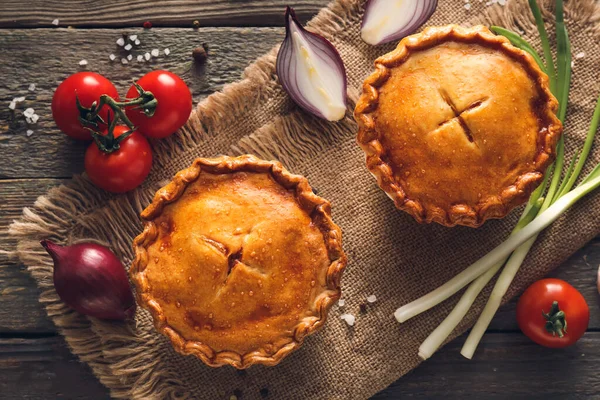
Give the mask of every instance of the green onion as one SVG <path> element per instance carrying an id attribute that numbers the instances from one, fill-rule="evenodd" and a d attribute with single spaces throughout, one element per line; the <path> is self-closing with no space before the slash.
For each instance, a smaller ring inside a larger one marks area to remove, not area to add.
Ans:
<path id="1" fill-rule="evenodd" d="M 512 235 L 482 258 L 478 260 L 446 283 L 423 297 L 396 310 L 394 315 L 399 322 L 404 322 L 442 302 L 463 288 L 469 283 L 490 269 L 496 264 L 505 260 L 515 249 L 540 232 L 552 223 L 563 213 L 580 199 L 591 191 L 600 186 L 600 172 L 594 178 L 572 190 L 559 199 L 546 210 L 540 213 L 537 217 L 518 232 Z"/>
<path id="2" fill-rule="evenodd" d="M 543 18 L 540 10 L 537 4 L 536 0 L 529 0 L 529 5 L 535 19 L 538 31 L 540 35 L 545 60 L 546 72 L 549 77 L 550 83 L 550 88 L 553 94 L 555 93 L 556 83 L 556 71 L 554 66 L 550 44 L 547 33 L 545 29 Z"/>
<path id="3" fill-rule="evenodd" d="M 517 248 L 508 260 L 496 283 L 488 301 L 478 320 L 469 335 L 460 353 L 467 358 L 471 358 L 488 326 L 500 306 L 502 298 L 505 294 L 528 253 L 535 242 L 537 234 Z M 556 0 L 555 14 L 556 18 L 557 52 L 557 78 L 556 93 L 559 103 L 558 118 L 564 123 L 566 115 L 571 76 L 571 62 L 570 45 L 566 28 L 564 24 L 563 0 Z M 547 209 L 561 196 L 560 183 L 560 177 L 564 162 L 564 140 L 562 135 L 557 145 L 557 154 L 551 182 L 545 199 L 538 212 L 543 213 Z M 548 43 L 544 44 L 544 40 L 542 36 L 543 48 L 549 47 Z M 568 168 L 564 180 L 568 179 Z M 596 134 L 594 129 L 592 135 Z"/>
<path id="4" fill-rule="evenodd" d="M 460 290 L 470 282 L 472 282 L 450 314 L 424 342 L 419 349 L 419 356 L 425 360 L 434 353 L 464 317 L 481 291 L 504 264 L 504 268 L 481 315 L 467 339 L 461 352 L 466 358 L 471 358 L 480 340 L 500 305 L 502 299 L 539 234 L 544 229 L 583 196 L 600 186 L 600 164 L 573 190 L 571 190 L 582 170 L 592 146 L 600 120 L 600 99 L 599 97 L 583 148 L 572 159 L 561 182 L 560 177 L 564 162 L 564 141 L 561 137 L 557 145 L 557 159 L 547 170 L 542 184 L 533 192 L 519 221 L 506 241 L 441 287 L 396 311 L 395 315 L 398 321 L 402 322 L 440 303 Z M 555 71 L 547 35 L 539 9 L 535 1 L 530 0 L 530 5 L 536 21 L 544 49 L 545 65 L 532 47 L 517 34 L 500 27 L 492 27 L 491 30 L 508 38 L 514 45 L 531 54 L 542 70 L 549 71 L 551 89 L 559 101 L 558 117 L 563 123 L 566 115 L 571 76 L 571 65 L 570 44 L 564 22 L 562 0 L 556 0 L 557 57 L 558 77 Z M 548 186 L 548 194 L 542 196 Z"/>
<path id="5" fill-rule="evenodd" d="M 514 46 L 519 48 L 525 51 L 531 55 L 534 59 L 542 71 L 547 74 L 547 70 L 544 62 L 532 46 L 528 42 L 523 39 L 516 33 L 501 27 L 495 26 L 491 26 L 490 30 L 495 33 L 503 36 L 507 38 Z"/>
<path id="6" fill-rule="evenodd" d="M 597 131 L 600 120 L 600 102 L 598 102 L 595 108 L 590 126 L 584 143 L 583 148 L 579 154 L 573 157 L 572 162 L 578 158 L 578 162 L 574 168 L 570 167 L 565 176 L 564 184 L 558 195 L 559 197 L 567 193 L 572 188 L 580 173 L 586 161 L 594 141 L 596 131 Z"/>

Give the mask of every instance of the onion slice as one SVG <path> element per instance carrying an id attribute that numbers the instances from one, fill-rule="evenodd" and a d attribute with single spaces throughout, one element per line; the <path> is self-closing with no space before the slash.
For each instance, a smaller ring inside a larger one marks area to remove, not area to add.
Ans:
<path id="1" fill-rule="evenodd" d="M 362 22 L 361 31 L 361 37 L 367 43 L 373 45 L 377 45 L 401 39 L 408 35 L 412 34 L 428 20 L 436 9 L 437 5 L 437 0 L 368 0 L 365 6 L 365 11 Z"/>
<path id="2" fill-rule="evenodd" d="M 347 103 L 346 95 L 347 79 L 344 64 L 338 52 L 330 42 L 321 36 L 304 29 L 296 17 L 293 9 L 288 6 L 285 13 L 286 25 L 286 35 L 278 53 L 276 67 L 280 82 L 285 90 L 298 106 L 319 117 L 332 121 L 341 120 L 346 115 Z"/>

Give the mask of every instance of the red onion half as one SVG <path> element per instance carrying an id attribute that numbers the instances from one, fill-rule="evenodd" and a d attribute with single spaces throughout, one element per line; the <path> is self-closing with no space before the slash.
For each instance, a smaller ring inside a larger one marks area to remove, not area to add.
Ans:
<path id="1" fill-rule="evenodd" d="M 367 43 L 373 45 L 377 45 L 401 39 L 404 37 L 413 33 L 429 19 L 437 7 L 437 0 L 368 0 L 365 6 L 365 11 L 362 22 L 361 31 L 361 37 Z"/>
<path id="2" fill-rule="evenodd" d="M 280 83 L 296 104 L 312 114 L 330 121 L 339 121 L 346 115 L 346 97 L 347 79 L 344 64 L 339 54 L 332 44 L 321 36 L 305 30 L 297 19 L 293 10 L 288 6 L 285 13 L 286 25 L 286 36 L 280 48 L 277 58 L 276 68 Z"/>
<path id="3" fill-rule="evenodd" d="M 54 262 L 53 280 L 56 291 L 62 301 L 71 308 L 82 314 L 102 319 L 115 320 L 124 320 L 134 317 L 136 305 L 125 270 L 120 260 L 106 247 L 92 243 L 82 243 L 70 246 L 61 246 L 48 240 L 42 240 L 41 243 L 51 256 Z"/>

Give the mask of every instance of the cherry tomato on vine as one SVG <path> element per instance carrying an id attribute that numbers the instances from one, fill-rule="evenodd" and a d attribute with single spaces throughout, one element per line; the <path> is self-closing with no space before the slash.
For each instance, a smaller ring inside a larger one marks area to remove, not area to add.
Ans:
<path id="1" fill-rule="evenodd" d="M 53 118 L 59 129 L 70 137 L 80 140 L 91 140 L 92 137 L 89 131 L 85 129 L 79 119 L 80 115 L 80 111 L 77 106 L 76 97 L 77 96 L 82 106 L 89 109 L 94 102 L 98 102 L 101 95 L 106 94 L 118 101 L 119 97 L 116 88 L 108 79 L 101 75 L 93 72 L 79 72 L 70 76 L 60 84 L 54 93 L 51 106 Z M 98 115 L 105 121 L 109 111 L 109 107 L 103 106 Z"/>
<path id="2" fill-rule="evenodd" d="M 572 345 L 585 333 L 589 322 L 589 308 L 585 300 L 579 291 L 566 282 L 558 279 L 548 278 L 533 283 L 521 296 L 518 302 L 516 311 L 518 324 L 523 333 L 535 342 L 545 347 L 560 348 Z"/>
<path id="3" fill-rule="evenodd" d="M 126 108 L 126 115 L 137 128 L 139 132 L 149 137 L 156 138 L 165 138 L 178 130 L 186 122 L 190 115 L 192 110 L 192 98 L 191 93 L 185 82 L 176 75 L 170 72 L 161 70 L 157 70 L 144 75 L 137 83 L 144 91 L 152 93 L 157 101 L 153 116 L 148 116 L 143 110 L 134 106 L 130 106 Z M 136 98 L 141 94 L 134 84 L 127 93 L 127 99 L 132 99 Z"/>
<path id="4" fill-rule="evenodd" d="M 129 131 L 128 126 L 115 126 L 114 131 L 114 140 L 110 139 L 103 144 L 110 152 L 102 151 L 96 142 L 90 144 L 85 155 L 85 169 L 91 181 L 97 186 L 105 190 L 115 193 L 121 193 L 129 191 L 139 186 L 145 179 L 150 171 L 152 163 L 152 151 L 146 138 L 136 130 L 119 143 L 118 138 Z M 103 134 L 104 138 L 108 138 L 110 134 L 106 130 Z"/>

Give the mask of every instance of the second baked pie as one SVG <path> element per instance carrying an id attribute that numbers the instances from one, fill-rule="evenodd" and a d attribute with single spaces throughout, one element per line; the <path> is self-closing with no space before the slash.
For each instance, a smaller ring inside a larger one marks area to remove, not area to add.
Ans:
<path id="1" fill-rule="evenodd" d="M 421 33 L 404 38 L 395 50 L 375 60 L 376 71 L 365 81 L 362 95 L 355 109 L 355 117 L 359 125 L 358 141 L 366 154 L 367 166 L 382 188 L 394 201 L 397 207 L 409 213 L 419 222 L 436 222 L 449 226 L 458 224 L 477 227 L 490 218 L 500 218 L 527 199 L 535 187 L 541 183 L 545 170 L 554 158 L 556 143 L 563 129 L 555 115 L 558 103 L 549 91 L 548 78 L 540 69 L 530 55 L 511 45 L 506 38 L 494 35 L 485 27 L 464 28 L 452 25 L 438 28 L 427 28 Z"/>
<path id="2" fill-rule="evenodd" d="M 341 232 L 331 219 L 329 202 L 314 194 L 306 179 L 289 173 L 279 163 L 260 160 L 250 155 L 236 158 L 197 159 L 191 167 L 178 173 L 170 184 L 158 191 L 152 203 L 142 214 L 145 224 L 144 232 L 135 239 L 134 246 L 136 257 L 130 273 L 137 289 L 138 302 L 152 313 L 157 330 L 168 336 L 177 352 L 196 355 L 211 367 L 229 364 L 242 369 L 256 363 L 274 365 L 290 352 L 300 346 L 305 336 L 323 325 L 330 307 L 340 296 L 340 278 L 347 261 L 341 247 Z"/>

